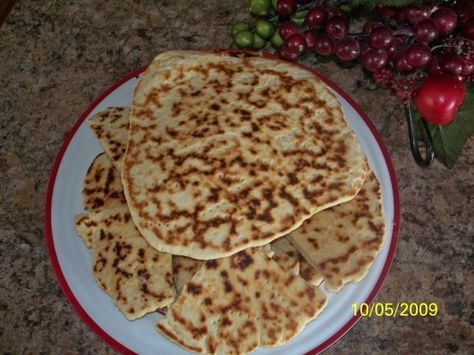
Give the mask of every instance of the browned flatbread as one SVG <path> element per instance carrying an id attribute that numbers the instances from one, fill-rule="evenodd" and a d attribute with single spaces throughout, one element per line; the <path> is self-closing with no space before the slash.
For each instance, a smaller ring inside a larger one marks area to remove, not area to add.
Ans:
<path id="1" fill-rule="evenodd" d="M 83 194 L 84 208 L 93 211 L 99 211 L 106 208 L 115 207 L 125 204 L 125 198 L 122 185 L 119 174 L 110 160 L 103 152 L 102 154 L 98 155 L 88 170 L 84 182 Z"/>
<path id="2" fill-rule="evenodd" d="M 173 256 L 173 276 L 176 289 L 179 295 L 185 284 L 190 281 L 200 267 L 204 261 L 181 256 Z"/>
<path id="3" fill-rule="evenodd" d="M 125 154 L 128 135 L 129 121 L 129 116 L 130 108 L 126 107 L 111 107 L 104 111 L 100 112 L 88 120 L 89 125 L 96 135 L 104 149 L 106 153 L 112 161 L 117 171 L 121 172 L 123 161 Z"/>
<path id="4" fill-rule="evenodd" d="M 271 246 L 275 253 L 273 257 L 279 264 L 287 268 L 295 267 L 294 264 L 296 263 L 298 264 L 297 273 L 306 281 L 311 284 L 315 286 L 319 286 L 323 280 L 322 274 L 313 268 L 304 258 L 295 246 L 293 245 L 288 237 L 284 237 L 276 240 L 271 243 Z"/>
<path id="5" fill-rule="evenodd" d="M 137 319 L 148 313 L 167 306 L 172 303 L 176 296 L 172 275 L 172 264 L 171 255 L 159 252 L 153 248 L 142 238 L 132 222 L 127 206 L 123 206 L 105 209 L 101 211 L 84 215 L 78 218 L 80 227 L 77 231 L 91 249 L 93 272 L 99 285 L 110 295 L 122 313 L 130 320 Z"/>
<path id="6" fill-rule="evenodd" d="M 94 218 L 95 215 L 90 213 L 82 213 L 75 216 L 75 228 L 77 233 L 82 239 L 87 247 L 91 249 L 94 233 L 98 224 L 97 218 Z"/>
<path id="7" fill-rule="evenodd" d="M 167 306 L 175 299 L 176 293 L 173 281 L 171 255 L 159 252 L 153 248 L 142 238 L 132 221 L 124 196 L 119 174 L 106 154 L 100 154 L 94 161 L 88 171 L 84 183 L 84 207 L 93 212 L 78 214 L 75 219 L 76 230 L 92 253 L 93 273 L 99 285 L 110 295 L 121 312 L 130 320 L 139 318 L 146 314 Z"/>
<path id="8" fill-rule="evenodd" d="M 289 238 L 305 258 L 316 270 L 322 274 L 325 280 L 324 284 L 329 290 L 338 292 L 347 282 L 358 282 L 366 275 L 369 268 L 373 263 L 383 245 L 386 226 L 385 222 L 380 184 L 374 173 L 370 172 L 360 192 L 353 200 L 324 211 L 314 216 L 301 227 L 289 234 Z"/>
<path id="9" fill-rule="evenodd" d="M 306 324 L 317 316 L 327 303 L 326 297 L 320 290 L 309 285 L 302 279 L 282 267 L 259 248 L 251 248 L 229 257 L 206 261 L 194 276 L 184 287 L 181 294 L 170 307 L 165 318 L 159 321 L 157 325 L 158 331 L 177 344 L 189 350 L 200 353 L 217 354 L 241 354 L 250 352 L 261 346 L 275 346 L 285 344 L 301 332 Z"/>
<path id="10" fill-rule="evenodd" d="M 145 239 L 158 250 L 199 259 L 212 259 L 231 255 L 246 248 L 265 245 L 295 229 L 305 220 L 321 210 L 349 200 L 358 193 L 366 174 L 366 162 L 356 136 L 346 122 L 340 103 L 324 83 L 311 72 L 283 61 L 269 60 L 260 56 L 242 58 L 222 53 L 187 51 L 170 51 L 156 57 L 141 78 L 136 88 L 131 110 L 128 143 L 122 173 L 125 196 L 135 223 Z"/>
<path id="11" fill-rule="evenodd" d="M 299 275 L 300 269 L 300 265 L 299 261 L 295 258 L 291 257 L 285 253 L 275 252 L 273 256 L 272 255 L 272 259 L 276 261 L 280 266 L 296 275 Z"/>
<path id="12" fill-rule="evenodd" d="M 345 121 L 341 106 L 324 84 L 307 71 L 278 61 L 269 61 L 259 56 L 243 59 L 220 53 L 172 51 L 158 56 L 150 66 L 137 87 L 132 108 L 111 108 L 94 116 L 89 123 L 115 167 L 107 166 L 108 171 L 118 172 L 123 183 L 113 188 L 125 193 L 127 205 L 111 200 L 100 186 L 107 180 L 99 179 L 93 195 L 104 200 L 104 209 L 89 203 L 98 212 L 76 216 L 76 229 L 93 253 L 93 270 L 99 284 L 110 295 L 127 318 L 135 319 L 158 308 L 169 307 L 165 318 L 158 322 L 156 330 L 182 347 L 198 353 L 221 354 L 238 354 L 251 352 L 261 346 L 279 346 L 293 339 L 326 305 L 327 299 L 322 289 L 311 286 L 320 284 L 324 275 L 329 290 L 339 290 L 345 283 L 362 279 L 381 247 L 369 234 L 381 228 L 373 197 L 380 203 L 380 191 L 367 182 L 363 185 L 372 192 L 362 190 L 354 200 L 367 174 L 367 164 L 356 137 Z M 346 218 L 351 213 L 363 227 L 348 230 L 354 234 L 371 229 L 360 244 L 353 235 L 342 238 L 336 218 Z M 323 226 L 320 238 L 327 238 L 329 247 L 318 248 L 324 241 L 313 243 L 314 224 Z M 361 218 L 350 203 L 355 200 L 368 219 Z M 301 230 L 295 229 L 307 220 Z"/>
<path id="13" fill-rule="evenodd" d="M 85 184 L 83 192 L 85 208 L 94 211 L 112 207 L 122 206 L 126 203 L 120 178 L 117 169 L 121 170 L 123 155 L 126 149 L 128 130 L 128 120 L 129 108 L 111 107 L 99 113 L 89 120 L 89 124 L 106 151 L 98 156 L 91 166 L 85 179 Z M 173 256 L 173 276 L 176 289 L 178 294 L 186 282 L 190 280 L 200 266 L 202 261 L 180 256 Z M 90 248 L 92 243 L 93 229 L 97 222 L 92 214 L 84 213 L 76 216 L 75 222 L 76 229 L 86 245 Z"/>

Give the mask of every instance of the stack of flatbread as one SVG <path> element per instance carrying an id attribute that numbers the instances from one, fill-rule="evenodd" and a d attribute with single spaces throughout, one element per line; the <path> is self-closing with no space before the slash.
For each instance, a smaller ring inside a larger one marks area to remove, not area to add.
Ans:
<path id="1" fill-rule="evenodd" d="M 92 270 L 99 284 L 129 320 L 166 307 L 166 316 L 158 322 L 156 330 L 180 346 L 196 353 L 225 354 L 249 353 L 260 346 L 272 347 L 287 343 L 321 312 L 327 303 L 326 292 L 339 292 L 347 283 L 362 280 L 383 245 L 385 224 L 380 184 L 368 165 L 356 137 L 346 122 L 340 104 L 328 88 L 309 71 L 283 62 L 245 53 L 172 51 L 157 56 L 140 79 L 130 108 L 111 108 L 92 117 L 88 123 L 106 151 L 95 159 L 85 176 L 83 192 L 85 212 L 75 217 L 76 230 L 92 253 Z"/>

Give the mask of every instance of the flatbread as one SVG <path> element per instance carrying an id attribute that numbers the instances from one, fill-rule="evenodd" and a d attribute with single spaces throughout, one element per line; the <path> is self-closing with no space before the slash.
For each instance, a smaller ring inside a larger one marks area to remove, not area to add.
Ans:
<path id="1" fill-rule="evenodd" d="M 355 135 L 347 124 L 340 104 L 324 83 L 308 70 L 280 61 L 266 59 L 260 56 L 242 58 L 223 53 L 184 51 L 171 51 L 157 56 L 142 77 L 136 89 L 131 110 L 128 144 L 122 174 L 125 195 L 134 221 L 144 238 L 157 250 L 198 259 L 213 259 L 228 256 L 250 247 L 267 244 L 295 229 L 305 220 L 321 210 L 352 199 L 360 189 L 366 174 L 365 158 Z"/>
<path id="2" fill-rule="evenodd" d="M 88 170 L 84 180 L 84 187 L 82 192 L 83 198 L 84 208 L 93 211 L 99 211 L 106 208 L 115 207 L 122 205 L 126 203 L 119 174 L 110 160 L 103 152 L 102 154 L 98 155 Z"/>
<path id="3" fill-rule="evenodd" d="M 257 248 L 251 248 L 229 257 L 206 261 L 190 281 L 185 286 L 181 294 L 168 310 L 165 318 L 158 322 L 157 330 L 172 341 L 184 348 L 198 353 L 221 354 L 239 354 L 251 352 L 260 346 L 276 346 L 285 344 L 301 332 L 306 324 L 317 316 L 327 303 L 327 299 L 322 291 L 309 285 L 299 277 L 281 267 L 262 250 Z"/>
<path id="4" fill-rule="evenodd" d="M 200 267 L 204 261 L 181 256 L 173 256 L 173 273 L 174 283 L 178 294 L 180 294 L 185 284 L 190 281 Z"/>
<path id="5" fill-rule="evenodd" d="M 110 295 L 121 312 L 130 320 L 139 318 L 146 314 L 168 306 L 174 301 L 176 294 L 173 282 L 171 255 L 159 252 L 153 248 L 142 238 L 132 222 L 128 207 L 124 205 L 120 207 L 111 208 L 79 217 L 79 221 L 86 219 L 90 224 L 77 222 L 81 228 L 76 229 L 79 235 L 87 240 L 86 244 L 91 248 L 93 272 L 98 283 L 104 291 Z"/>
<path id="6" fill-rule="evenodd" d="M 121 169 L 121 160 L 123 156 L 119 154 L 114 154 L 109 150 L 107 154 L 103 153 L 96 158 L 89 170 L 85 180 L 85 185 L 83 194 L 85 195 L 84 204 L 85 208 L 91 210 L 98 210 L 109 207 L 115 207 L 123 205 L 126 203 L 120 178 L 112 163 L 114 158 L 117 167 Z M 128 118 L 129 108 L 124 108 L 111 107 L 94 116 L 89 123 L 91 127 L 101 142 L 103 146 L 113 146 L 117 152 L 124 152 L 126 148 L 128 132 Z M 203 261 L 180 256 L 173 256 L 173 277 L 176 290 L 179 295 L 184 285 L 192 278 Z M 76 216 L 75 222 L 77 231 L 84 241 L 87 247 L 91 247 L 93 233 L 94 229 L 90 227 L 96 225 L 93 214 L 83 213 Z M 114 184 L 111 190 L 114 193 L 104 194 L 103 192 L 106 179 L 101 178 L 95 179 L 99 165 L 101 177 L 109 171 L 113 172 L 113 180 Z M 122 197 L 118 202 L 113 198 L 116 194 Z M 108 137 L 113 137 L 113 145 L 109 142 Z M 116 113 L 120 113 L 120 119 L 117 121 Z M 115 185 L 115 177 L 118 177 L 118 185 Z M 90 182 L 94 183 L 93 189 Z M 97 204 L 101 208 L 96 208 Z M 100 202 L 96 201 L 100 198 Z"/>
<path id="7" fill-rule="evenodd" d="M 97 218 L 94 218 L 95 214 L 87 213 L 80 213 L 75 216 L 75 228 L 77 233 L 82 239 L 87 247 L 91 249 L 94 233 L 98 224 Z"/>
<path id="8" fill-rule="evenodd" d="M 271 246 L 275 253 L 273 257 L 279 264 L 286 268 L 289 268 L 296 263 L 298 264 L 297 274 L 299 274 L 303 279 L 309 283 L 314 286 L 319 286 L 323 280 L 322 274 L 312 267 L 304 258 L 295 246 L 293 245 L 288 237 L 284 237 L 276 240 L 271 243 Z"/>
<path id="9" fill-rule="evenodd" d="M 127 143 L 129 124 L 129 116 L 130 108 L 126 107 L 111 107 L 104 111 L 98 113 L 88 120 L 89 127 L 91 128 L 96 135 L 104 149 L 106 154 L 110 157 L 117 171 L 121 172 Z"/>
<path id="10" fill-rule="evenodd" d="M 114 137 L 114 146 L 118 147 L 118 151 L 124 150 L 127 144 L 128 128 L 128 115 L 129 110 L 123 111 L 115 107 L 111 107 L 106 110 L 99 113 L 91 119 L 94 121 L 89 123 L 99 140 L 101 140 L 103 145 L 107 145 L 106 137 Z M 176 289 L 179 294 L 184 286 L 194 275 L 203 261 L 181 256 L 173 256 L 173 276 Z M 288 255 L 292 253 L 299 254 L 293 246 L 291 253 L 279 253 L 273 256 L 274 260 L 278 262 L 283 267 L 290 270 L 296 274 L 300 273 L 300 262 L 309 269 L 304 275 L 308 276 L 314 269 L 305 262 L 303 258 L 297 259 Z M 120 125 L 114 125 L 115 120 L 114 113 L 118 111 L 121 112 Z M 82 229 L 82 225 L 92 223 L 86 218 L 78 218 L 82 224 L 76 227 Z M 86 231 L 81 234 L 88 239 L 92 237 Z M 311 279 L 306 279 L 314 284 L 319 285 L 320 281 L 316 283 Z M 123 196 L 123 188 L 120 183 L 120 192 Z M 87 217 L 87 215 L 81 215 L 77 217 Z M 114 156 L 109 156 L 110 159 L 114 159 Z M 122 131 L 117 134 L 117 130 Z M 111 165 L 110 160 L 107 164 Z M 85 240 L 86 244 L 89 240 Z"/>
<path id="11" fill-rule="evenodd" d="M 325 285 L 329 290 L 337 292 L 348 282 L 358 282 L 364 277 L 380 251 L 383 245 L 386 226 L 385 222 L 380 183 L 374 173 L 370 172 L 360 192 L 353 200 L 321 212 L 314 216 L 301 227 L 289 234 L 289 238 L 305 258 L 316 270 L 322 274 L 325 280 Z"/>
<path id="12" fill-rule="evenodd" d="M 287 270 L 291 271 L 294 275 L 299 275 L 300 269 L 300 265 L 299 261 L 295 258 L 283 253 L 276 251 L 272 257 L 272 259 L 276 261 L 280 266 Z"/>

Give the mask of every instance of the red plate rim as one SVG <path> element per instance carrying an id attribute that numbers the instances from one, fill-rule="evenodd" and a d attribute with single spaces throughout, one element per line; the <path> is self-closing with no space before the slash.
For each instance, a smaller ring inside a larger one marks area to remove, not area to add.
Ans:
<path id="1" fill-rule="evenodd" d="M 75 310 L 94 332 L 119 352 L 126 354 L 136 354 L 133 351 L 115 339 L 99 326 L 80 304 L 68 284 L 60 266 L 54 243 L 52 229 L 52 212 L 51 212 L 53 193 L 58 171 L 65 153 L 72 139 L 83 122 L 96 107 L 108 96 L 119 87 L 130 80 L 136 78 L 148 68 L 143 67 L 123 77 L 100 95 L 86 110 L 75 123 L 67 135 L 55 159 L 51 172 L 46 195 L 44 220 L 47 245 L 52 265 L 63 292 Z M 394 218 L 391 242 L 386 260 L 380 276 L 365 303 L 371 304 L 380 290 L 391 268 L 396 251 L 400 230 L 400 200 L 397 179 L 391 158 L 381 136 L 368 116 L 354 100 L 333 82 L 315 70 L 300 64 L 293 64 L 310 71 L 344 98 L 356 111 L 362 118 L 374 137 L 382 152 L 390 176 L 394 205 Z M 352 318 L 332 336 L 318 346 L 306 353 L 306 355 L 315 355 L 327 349 L 349 331 L 361 317 L 360 313 Z M 281 60 L 271 54 L 263 53 L 266 58 L 277 60 Z"/>

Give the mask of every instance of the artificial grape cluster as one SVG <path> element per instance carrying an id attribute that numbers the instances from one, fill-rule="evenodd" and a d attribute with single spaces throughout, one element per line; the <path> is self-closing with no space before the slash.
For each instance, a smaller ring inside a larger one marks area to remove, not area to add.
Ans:
<path id="1" fill-rule="evenodd" d="M 445 1 L 435 5 L 395 7 L 379 5 L 374 13 L 374 18 L 367 20 L 360 32 L 350 32 L 350 14 L 342 8 L 328 6 L 326 1 L 304 0 L 250 0 L 250 12 L 257 19 L 254 28 L 242 21 L 234 25 L 232 30 L 234 43 L 237 47 L 260 49 L 269 41 L 284 60 L 296 61 L 303 52 L 312 52 L 320 56 L 335 56 L 342 61 L 359 61 L 372 76 L 377 83 L 389 86 L 405 101 L 411 100 L 419 83 L 427 76 L 442 74 L 454 77 L 461 81 L 474 81 L 474 0 Z"/>

